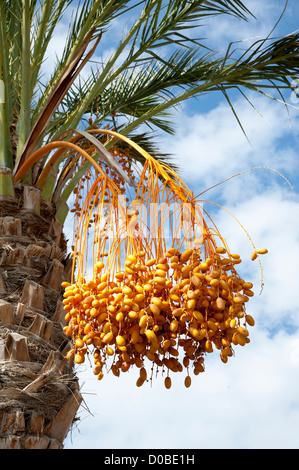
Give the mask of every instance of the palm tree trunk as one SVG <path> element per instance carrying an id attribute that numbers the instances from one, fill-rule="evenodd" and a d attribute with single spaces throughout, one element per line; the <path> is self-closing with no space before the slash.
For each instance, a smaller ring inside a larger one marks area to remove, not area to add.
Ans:
<path id="1" fill-rule="evenodd" d="M 62 231 L 62 226 L 55 220 L 53 207 L 41 198 L 39 190 L 31 186 L 22 184 L 14 187 L 15 197 L 0 196 L 0 449 L 46 449 L 63 448 L 63 442 L 75 418 L 76 413 L 82 400 L 73 367 L 65 357 L 71 346 L 70 340 L 63 331 L 65 313 L 63 309 L 61 282 L 70 280 L 71 260 L 67 253 L 67 244 Z"/>

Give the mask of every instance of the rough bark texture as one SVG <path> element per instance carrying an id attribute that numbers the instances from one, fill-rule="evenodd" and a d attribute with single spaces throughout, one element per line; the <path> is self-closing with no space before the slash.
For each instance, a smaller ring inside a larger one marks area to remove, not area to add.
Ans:
<path id="1" fill-rule="evenodd" d="M 40 198 L 39 190 L 24 185 L 15 187 L 15 198 L 1 198 L 0 203 L 0 449 L 52 449 L 63 448 L 63 442 L 74 420 L 78 408 L 82 400 L 77 379 L 72 366 L 65 356 L 71 345 L 63 330 L 65 313 L 62 307 L 62 297 L 61 282 L 70 278 L 71 260 L 67 255 L 67 248 L 61 226 L 54 217 L 53 208 Z"/>

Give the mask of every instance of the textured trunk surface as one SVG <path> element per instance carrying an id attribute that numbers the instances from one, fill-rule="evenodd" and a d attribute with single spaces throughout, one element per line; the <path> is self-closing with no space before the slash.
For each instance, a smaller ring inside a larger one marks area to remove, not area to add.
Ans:
<path id="1" fill-rule="evenodd" d="M 40 198 L 40 192 L 31 186 L 21 185 L 15 188 L 15 198 L 0 197 L 0 449 L 52 449 L 63 448 L 63 442 L 74 420 L 78 408 L 82 400 L 77 379 L 72 366 L 65 356 L 71 345 L 63 330 L 65 313 L 63 309 L 61 283 L 70 279 L 71 264 L 61 226 L 54 217 L 53 208 Z"/>

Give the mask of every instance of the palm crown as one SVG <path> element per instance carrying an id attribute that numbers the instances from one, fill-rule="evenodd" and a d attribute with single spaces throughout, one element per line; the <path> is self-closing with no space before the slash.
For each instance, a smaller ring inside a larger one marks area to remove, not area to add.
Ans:
<path id="1" fill-rule="evenodd" d="M 167 157 L 159 153 L 150 134 L 144 132 L 144 123 L 151 128 L 173 133 L 173 127 L 169 118 L 171 109 L 184 100 L 202 93 L 220 90 L 233 110 L 228 92 L 233 88 L 245 95 L 247 89 L 268 95 L 270 89 L 275 90 L 277 97 L 283 100 L 283 90 L 290 87 L 290 80 L 298 71 L 298 34 L 293 34 L 275 41 L 267 38 L 255 42 L 239 54 L 230 43 L 222 58 L 209 48 L 206 42 L 192 37 L 192 31 L 207 17 L 222 14 L 233 15 L 245 21 L 252 15 L 241 1 L 172 0 L 165 2 L 158 0 L 135 2 L 124 0 L 86 0 L 78 4 L 69 0 L 23 0 L 13 1 L 7 0 L 1 3 L 0 44 L 0 72 L 4 87 L 4 102 L 0 104 L 1 139 L 0 144 L 0 166 L 12 169 L 14 176 L 33 152 L 47 143 L 60 140 L 69 140 L 78 128 L 87 131 L 96 127 L 104 128 L 108 126 L 130 137 L 161 159 Z M 134 19 L 126 32 L 121 35 L 117 47 L 104 63 L 97 63 L 84 80 L 80 74 L 97 50 L 101 52 L 101 36 L 109 34 L 109 28 L 119 15 Z M 42 68 L 49 44 L 59 21 L 67 8 L 73 6 L 74 11 L 64 49 L 49 78 L 42 75 Z M 42 178 L 43 195 L 50 201 L 67 201 L 71 193 L 92 163 L 89 162 L 64 176 L 63 181 L 57 177 Z M 35 185 L 44 167 L 46 156 L 26 170 L 25 180 Z M 105 150 L 99 151 L 100 142 L 92 155 L 95 160 L 101 159 Z M 58 170 L 62 161 L 62 156 L 55 163 L 54 169 Z M 72 156 L 64 159 L 64 169 L 69 165 Z M 80 143 L 86 142 L 88 135 L 80 135 Z M 112 147 L 112 141 L 103 141 L 106 148 Z M 131 158 L 140 159 L 138 152 L 132 152 Z M 114 161 L 114 170 L 121 171 L 119 165 Z"/>

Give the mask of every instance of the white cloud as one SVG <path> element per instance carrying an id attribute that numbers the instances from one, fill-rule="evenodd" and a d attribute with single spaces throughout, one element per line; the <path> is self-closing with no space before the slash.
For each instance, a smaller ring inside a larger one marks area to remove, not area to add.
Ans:
<path id="1" fill-rule="evenodd" d="M 193 186 L 197 182 L 195 190 L 199 192 L 238 172 L 257 166 L 271 166 L 277 170 L 284 171 L 292 169 L 296 150 L 290 146 L 285 139 L 281 149 L 281 138 L 294 138 L 298 132 L 298 110 L 293 110 L 290 123 L 284 106 L 280 103 L 256 96 L 253 99 L 254 104 L 261 113 L 262 117 L 242 99 L 235 100 L 234 105 L 236 111 L 250 142 L 248 143 L 231 110 L 227 104 L 223 103 L 207 113 L 201 114 L 189 111 L 186 105 L 182 108 L 184 110 L 176 115 L 178 126 L 176 137 L 164 137 L 164 149 L 173 155 L 176 162 L 182 169 L 184 178 Z M 239 179 L 240 184 L 251 176 L 247 175 Z"/>
<path id="2" fill-rule="evenodd" d="M 219 211 L 216 216 L 217 225 L 233 251 L 239 253 L 244 261 L 246 267 L 240 269 L 244 269 L 244 274 L 252 280 L 255 286 L 254 290 L 257 296 L 253 302 L 253 307 L 261 313 L 264 322 L 272 321 L 272 328 L 289 317 L 288 323 L 294 323 L 298 328 L 299 324 L 297 301 L 297 291 L 298 267 L 295 261 L 299 256 L 298 220 L 293 214 L 299 214 L 299 199 L 291 194 L 286 195 L 284 190 L 277 189 L 269 191 L 260 189 L 259 193 L 249 199 L 243 198 L 240 203 L 233 196 L 230 200 L 228 194 L 224 205 L 239 221 L 247 231 L 257 248 L 266 247 L 269 251 L 268 255 L 260 257 L 262 264 L 265 285 L 261 296 L 258 295 L 260 290 L 260 268 L 257 260 L 254 262 L 248 261 L 253 250 L 251 243 L 246 234 L 236 220 L 225 211 Z"/>

